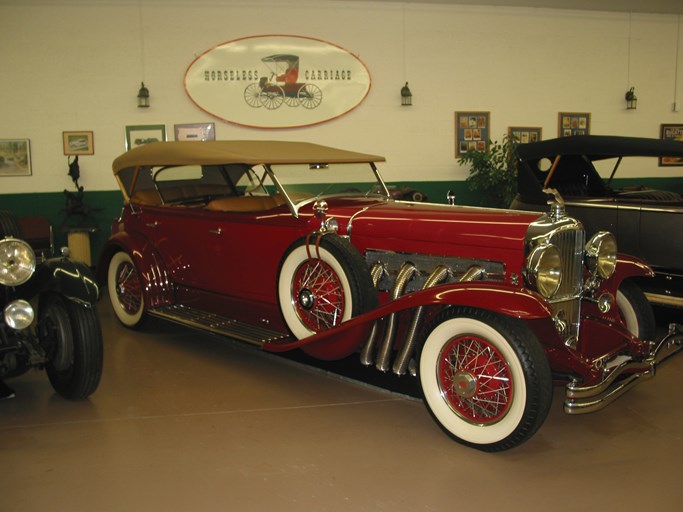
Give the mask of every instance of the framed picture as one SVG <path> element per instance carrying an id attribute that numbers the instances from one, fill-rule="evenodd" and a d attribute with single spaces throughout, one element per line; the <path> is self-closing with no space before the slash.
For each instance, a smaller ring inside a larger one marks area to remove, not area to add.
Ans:
<path id="1" fill-rule="evenodd" d="M 590 134 L 591 113 L 560 112 L 558 115 L 558 137 L 577 135 L 586 135 Z"/>
<path id="2" fill-rule="evenodd" d="M 166 136 L 165 125 L 130 125 L 126 127 L 126 151 L 148 143 L 153 142 L 166 141 Z"/>
<path id="3" fill-rule="evenodd" d="M 178 124 L 174 125 L 174 133 L 176 141 L 204 141 L 215 140 L 215 127 L 214 123 L 196 123 L 194 124 Z"/>
<path id="4" fill-rule="evenodd" d="M 518 143 L 524 143 L 537 142 L 542 140 L 542 127 L 513 126 L 508 128 L 508 137 L 510 141 L 514 140 Z"/>
<path id="5" fill-rule="evenodd" d="M 660 137 L 663 140 L 670 140 L 683 141 L 683 124 L 661 124 Z M 659 166 L 683 166 L 683 159 L 675 157 L 659 157 Z"/>
<path id="6" fill-rule="evenodd" d="M 63 147 L 64 155 L 94 155 L 94 140 L 92 131 L 63 131 Z"/>
<path id="7" fill-rule="evenodd" d="M 469 150 L 488 151 L 490 136 L 490 112 L 472 111 L 467 112 L 455 112 L 455 157 L 459 158 Z"/>
<path id="8" fill-rule="evenodd" d="M 0 176 L 28 176 L 32 174 L 31 167 L 30 142 L 29 139 L 0 139 Z"/>

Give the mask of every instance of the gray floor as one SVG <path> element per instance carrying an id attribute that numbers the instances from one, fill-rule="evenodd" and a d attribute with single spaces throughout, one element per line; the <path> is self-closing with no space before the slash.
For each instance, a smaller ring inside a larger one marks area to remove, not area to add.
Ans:
<path id="1" fill-rule="evenodd" d="M 86 403 L 69 403 L 54 395 L 44 373 L 33 372 L 8 382 L 17 390 L 17 398 L 0 403 L 0 510 L 8 512 L 59 510 L 98 512 L 117 511 L 308 511 L 579 510 L 637 510 L 680 511 L 683 506 L 683 354 L 662 367 L 656 378 L 639 386 L 605 410 L 590 415 L 570 417 L 561 412 L 562 391 L 556 389 L 552 411 L 538 434 L 522 447 L 500 454 L 485 454 L 458 445 L 441 433 L 419 401 L 344 379 L 238 345 L 217 343 L 217 339 L 156 321 L 142 333 L 120 328 L 104 300 L 100 306 L 106 348 L 105 372 L 99 389 Z"/>

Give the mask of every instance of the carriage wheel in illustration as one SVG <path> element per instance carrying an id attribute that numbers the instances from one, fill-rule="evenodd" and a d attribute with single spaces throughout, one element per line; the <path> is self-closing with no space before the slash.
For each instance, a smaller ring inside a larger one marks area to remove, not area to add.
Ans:
<path id="1" fill-rule="evenodd" d="M 255 108 L 259 108 L 262 106 L 260 97 L 261 95 L 261 89 L 258 83 L 253 83 L 248 85 L 245 89 L 244 94 L 244 98 L 247 104 L 251 107 Z"/>
<path id="2" fill-rule="evenodd" d="M 281 86 L 269 86 L 261 91 L 260 98 L 260 102 L 266 109 L 270 110 L 274 110 L 279 108 L 283 104 L 285 96 L 284 91 Z"/>
<path id="3" fill-rule="evenodd" d="M 298 90 L 298 98 L 301 105 L 305 108 L 309 109 L 313 109 L 319 106 L 322 100 L 322 93 L 321 89 L 317 86 L 313 84 L 305 84 Z"/>

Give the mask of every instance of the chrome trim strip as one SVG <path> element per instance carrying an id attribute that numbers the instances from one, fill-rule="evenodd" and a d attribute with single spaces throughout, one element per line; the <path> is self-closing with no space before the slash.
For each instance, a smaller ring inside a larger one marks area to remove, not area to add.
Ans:
<path id="1" fill-rule="evenodd" d="M 583 207 L 607 209 L 616 209 L 652 212 L 675 213 L 683 213 L 683 207 L 679 208 L 661 208 L 645 207 L 641 205 L 632 205 L 620 204 L 612 202 L 608 204 L 601 202 L 578 202 L 566 201 L 564 206 L 579 207 Z"/>
<path id="2" fill-rule="evenodd" d="M 677 297 L 659 294 L 645 292 L 645 295 L 648 300 L 653 303 L 670 306 L 683 307 L 683 297 Z"/>

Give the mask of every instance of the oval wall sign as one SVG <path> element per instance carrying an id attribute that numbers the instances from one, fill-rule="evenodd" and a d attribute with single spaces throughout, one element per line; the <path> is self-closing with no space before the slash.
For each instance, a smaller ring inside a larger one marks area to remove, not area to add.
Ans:
<path id="1" fill-rule="evenodd" d="M 341 47 L 325 41 L 300 36 L 268 35 L 249 37 L 226 42 L 205 52 L 190 65 L 185 74 L 185 89 L 190 98 L 200 109 L 222 120 L 239 125 L 260 128 L 287 128 L 307 126 L 332 120 L 349 112 L 362 103 L 369 91 L 371 82 L 369 71 L 360 59 Z"/>

